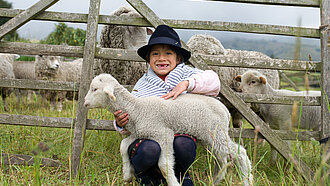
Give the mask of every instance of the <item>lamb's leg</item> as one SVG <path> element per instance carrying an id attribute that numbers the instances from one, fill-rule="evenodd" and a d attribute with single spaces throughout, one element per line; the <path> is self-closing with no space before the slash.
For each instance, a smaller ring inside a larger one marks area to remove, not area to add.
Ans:
<path id="1" fill-rule="evenodd" d="M 231 109 L 230 111 L 232 118 L 233 127 L 236 128 L 241 128 L 243 126 L 243 122 L 242 120 L 243 118 L 241 114 L 234 108 L 235 109 Z"/>
<path id="2" fill-rule="evenodd" d="M 63 104 L 61 100 L 58 100 L 56 106 L 58 112 L 61 112 L 63 107 Z"/>
<path id="3" fill-rule="evenodd" d="M 7 105 L 6 96 L 7 98 L 6 91 L 3 91 L 2 94 L 2 99 L 3 103 L 4 111 L 8 112 L 9 111 Z"/>
<path id="4" fill-rule="evenodd" d="M 50 99 L 52 100 L 48 100 L 50 101 L 50 106 L 52 111 L 54 111 L 56 108 L 56 100 Z"/>
<path id="5" fill-rule="evenodd" d="M 212 138 L 211 135 L 208 139 L 208 142 L 205 143 L 204 146 L 207 145 L 207 147 L 212 154 L 213 155 L 217 158 L 216 159 L 215 165 L 213 171 L 213 185 L 219 185 L 221 181 L 225 176 L 227 168 L 227 159 L 228 155 L 227 142 L 222 138 L 224 133 L 222 131 L 218 134 L 214 134 L 214 135 Z M 229 136 L 226 137 L 229 139 Z M 220 137 L 221 139 L 218 138 Z"/>
<path id="6" fill-rule="evenodd" d="M 278 159 L 278 154 L 276 150 L 272 145 L 271 148 L 271 154 L 270 163 L 271 165 L 275 165 Z"/>
<path id="7" fill-rule="evenodd" d="M 170 131 L 170 129 L 160 129 L 163 135 L 159 135 L 158 134 L 157 139 L 153 139 L 157 142 L 158 142 L 161 148 L 161 151 L 158 163 L 159 168 L 162 174 L 167 181 L 168 185 L 169 186 L 178 186 L 180 185 L 175 175 L 174 168 L 175 159 L 174 156 L 174 151 L 173 147 L 174 135 L 173 131 Z"/>
<path id="8" fill-rule="evenodd" d="M 275 165 L 278 160 L 278 153 L 276 149 L 271 145 L 271 156 L 270 163 L 271 165 Z M 275 126 L 276 127 L 270 126 L 277 130 L 284 130 L 289 131 L 290 129 L 289 124 L 288 124 L 285 122 L 283 122 L 283 125 Z M 291 141 L 287 140 L 289 141 L 286 141 L 290 149 L 291 149 Z"/>
<path id="9" fill-rule="evenodd" d="M 245 186 L 252 185 L 253 185 L 253 176 L 251 170 L 251 163 L 246 153 L 246 151 L 243 146 L 240 146 L 239 151 L 238 153 L 238 145 L 229 139 L 228 144 L 228 148 L 229 152 L 232 157 L 234 161 L 234 162 L 238 163 L 238 166 L 240 171 L 243 179 L 243 183 Z"/>
<path id="10" fill-rule="evenodd" d="M 22 94 L 20 89 L 15 89 L 16 100 L 16 104 L 19 105 L 21 103 L 22 99 Z"/>
<path id="11" fill-rule="evenodd" d="M 33 99 L 33 94 L 34 94 L 32 90 L 28 90 L 27 100 L 29 104 Z"/>
<path id="12" fill-rule="evenodd" d="M 217 161 L 219 162 L 215 162 L 215 165 L 213 171 L 213 184 L 215 185 L 219 185 L 221 180 L 223 180 L 225 176 L 227 169 L 227 164 L 226 166 L 227 160 L 227 155 L 220 152 L 215 152 L 215 156 L 217 157 Z M 222 166 L 220 167 L 219 168 L 219 163 Z"/>
<path id="13" fill-rule="evenodd" d="M 270 163 L 271 165 L 275 165 L 278 160 L 278 156 L 279 158 L 277 150 L 272 146 L 271 147 L 271 156 Z M 290 149 L 291 149 L 291 141 L 286 141 Z"/>
<path id="14" fill-rule="evenodd" d="M 120 152 L 122 156 L 123 166 L 123 180 L 127 182 L 128 182 L 132 181 L 134 174 L 134 169 L 130 162 L 129 158 L 128 149 L 129 145 L 135 140 L 135 137 L 131 136 L 128 136 L 128 137 L 122 140 L 121 143 L 120 148 Z"/>

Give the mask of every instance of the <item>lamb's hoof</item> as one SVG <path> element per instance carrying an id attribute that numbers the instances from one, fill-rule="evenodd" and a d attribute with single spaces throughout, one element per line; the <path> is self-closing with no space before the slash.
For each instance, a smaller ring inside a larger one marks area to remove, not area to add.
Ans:
<path id="1" fill-rule="evenodd" d="M 124 181 L 127 182 L 132 182 L 133 177 L 129 175 L 124 175 L 123 178 Z"/>

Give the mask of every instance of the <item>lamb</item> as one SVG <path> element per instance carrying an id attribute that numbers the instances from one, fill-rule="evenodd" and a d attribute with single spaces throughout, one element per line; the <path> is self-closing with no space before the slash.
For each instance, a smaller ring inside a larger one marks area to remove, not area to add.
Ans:
<path id="1" fill-rule="evenodd" d="M 107 25 L 103 27 L 100 35 L 100 39 L 99 46 L 105 48 L 113 48 L 128 49 L 135 50 L 147 43 L 147 35 L 150 30 L 144 27 L 130 26 Z M 93 67 L 93 71 L 94 77 L 102 73 L 109 73 L 113 75 L 121 84 L 126 85 L 134 85 L 142 75 L 146 72 L 147 68 L 146 64 L 140 62 L 130 61 L 124 61 L 104 59 L 95 59 Z M 135 18 L 139 18 L 142 16 L 131 7 L 129 6 L 122 6 L 110 15 L 121 17 Z"/>
<path id="2" fill-rule="evenodd" d="M 293 124 L 291 117 L 293 111 L 291 105 L 264 104 L 259 104 L 260 109 L 260 113 L 263 118 L 265 122 L 269 124 L 271 128 L 276 129 L 284 130 L 288 130 L 292 127 L 298 127 L 298 124 L 300 129 L 311 129 L 317 131 L 320 129 L 321 117 L 321 106 L 302 106 L 302 111 L 300 120 L 299 124 L 297 119 Z M 235 77 L 236 81 L 240 82 L 240 89 L 245 93 L 260 94 L 264 94 L 280 96 L 321 96 L 321 91 L 301 91 L 297 92 L 288 90 L 283 90 L 274 89 L 268 82 L 267 78 L 261 73 L 257 71 L 253 70 L 249 70 L 243 74 Z M 273 149 L 272 156 L 272 162 L 276 161 L 276 155 Z M 299 113 L 299 111 L 294 111 Z"/>
<path id="3" fill-rule="evenodd" d="M 202 34 L 196 34 L 189 39 L 187 43 L 192 53 L 200 54 L 203 58 L 203 55 L 212 55 L 230 57 L 241 57 L 269 59 L 269 57 L 262 53 L 254 51 L 249 51 L 229 49 L 225 49 L 219 40 L 214 37 L 210 35 Z M 231 88 L 238 93 L 239 89 L 238 90 L 239 84 L 235 81 L 233 77 L 237 76 L 237 75 L 241 74 L 247 70 L 247 68 L 231 67 L 226 67 L 210 66 L 213 71 L 217 72 L 220 78 Z M 242 116 L 226 99 L 222 97 L 223 102 L 231 112 L 233 127 L 237 128 L 242 126 Z M 263 69 L 258 69 L 259 71 L 265 73 L 268 79 L 269 79 L 269 83 L 275 88 L 279 88 L 280 83 L 279 74 L 277 70 Z"/>
<path id="4" fill-rule="evenodd" d="M 133 140 L 139 138 L 146 138 L 157 141 L 162 149 L 158 165 L 169 186 L 180 185 L 174 174 L 174 166 L 173 143 L 175 133 L 188 133 L 197 138 L 205 146 L 213 150 L 217 160 L 223 165 L 227 162 L 227 157 L 231 156 L 241 170 L 244 185 L 252 185 L 253 177 L 251 173 L 251 164 L 245 149 L 232 141 L 228 134 L 230 118 L 230 114 L 226 107 L 219 101 L 214 98 L 206 96 L 194 94 L 188 94 L 180 95 L 176 100 L 167 100 L 157 97 L 136 98 L 131 94 L 113 77 L 109 74 L 102 74 L 95 77 L 92 81 L 88 92 L 85 98 L 84 104 L 88 109 L 95 108 L 106 108 L 113 112 L 120 109 L 130 114 L 130 118 L 129 123 L 125 125 L 126 129 L 131 132 L 131 135 L 122 141 L 120 149 L 123 159 L 123 172 L 125 181 L 131 181 L 134 171 L 129 162 L 127 149 Z M 218 177 L 218 172 L 214 172 L 214 178 L 216 185 L 224 176 L 225 170 Z M 162 113 L 162 117 L 159 117 L 159 113 Z M 239 153 L 236 151 L 240 148 Z"/>
<path id="5" fill-rule="evenodd" d="M 36 56 L 35 69 L 35 73 L 36 79 L 41 80 L 46 80 L 66 82 L 80 82 L 80 76 L 82 64 L 82 59 L 80 58 L 71 62 L 63 62 L 60 56 L 46 56 L 39 55 Z M 41 95 L 46 99 L 50 101 L 52 110 L 53 109 L 57 108 L 57 111 L 61 112 L 63 106 L 62 102 L 66 100 L 67 94 L 73 94 L 65 91 L 53 91 L 45 90 L 41 91 Z"/>
<path id="6" fill-rule="evenodd" d="M 19 58 L 19 55 L 15 54 L 10 54 L 0 53 L 0 79 L 15 79 L 15 75 L 13 71 L 13 66 L 14 60 Z M 3 105 L 5 111 L 8 111 L 7 101 L 6 100 L 7 98 L 13 90 L 12 88 L 8 88 L 0 87 L 0 93 L 2 97 Z"/>
<path id="7" fill-rule="evenodd" d="M 13 64 L 13 69 L 15 76 L 16 79 L 24 79 L 35 80 L 35 61 L 15 61 Z M 16 95 L 16 99 L 17 103 L 20 103 L 22 99 L 22 94 L 27 94 L 28 98 L 30 101 L 33 94 L 33 91 L 31 90 L 27 90 L 27 91 L 20 89 L 18 89 L 15 91 Z"/>

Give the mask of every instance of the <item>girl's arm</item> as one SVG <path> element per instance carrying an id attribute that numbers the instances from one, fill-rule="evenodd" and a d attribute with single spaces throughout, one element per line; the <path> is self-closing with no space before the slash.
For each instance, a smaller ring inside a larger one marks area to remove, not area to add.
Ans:
<path id="1" fill-rule="evenodd" d="M 186 79 L 189 81 L 189 85 L 187 91 L 193 93 L 207 95 L 212 96 L 216 96 L 219 94 L 220 90 L 220 81 L 218 75 L 214 71 L 210 70 L 206 70 L 201 73 L 195 74 L 188 78 Z"/>

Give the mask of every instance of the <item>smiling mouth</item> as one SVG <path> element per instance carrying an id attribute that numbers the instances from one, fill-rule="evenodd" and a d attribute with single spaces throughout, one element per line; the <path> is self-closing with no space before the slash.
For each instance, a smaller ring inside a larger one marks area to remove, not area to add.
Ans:
<path id="1" fill-rule="evenodd" d="M 169 64 L 157 64 L 156 67 L 160 68 L 164 68 L 169 67 Z"/>

